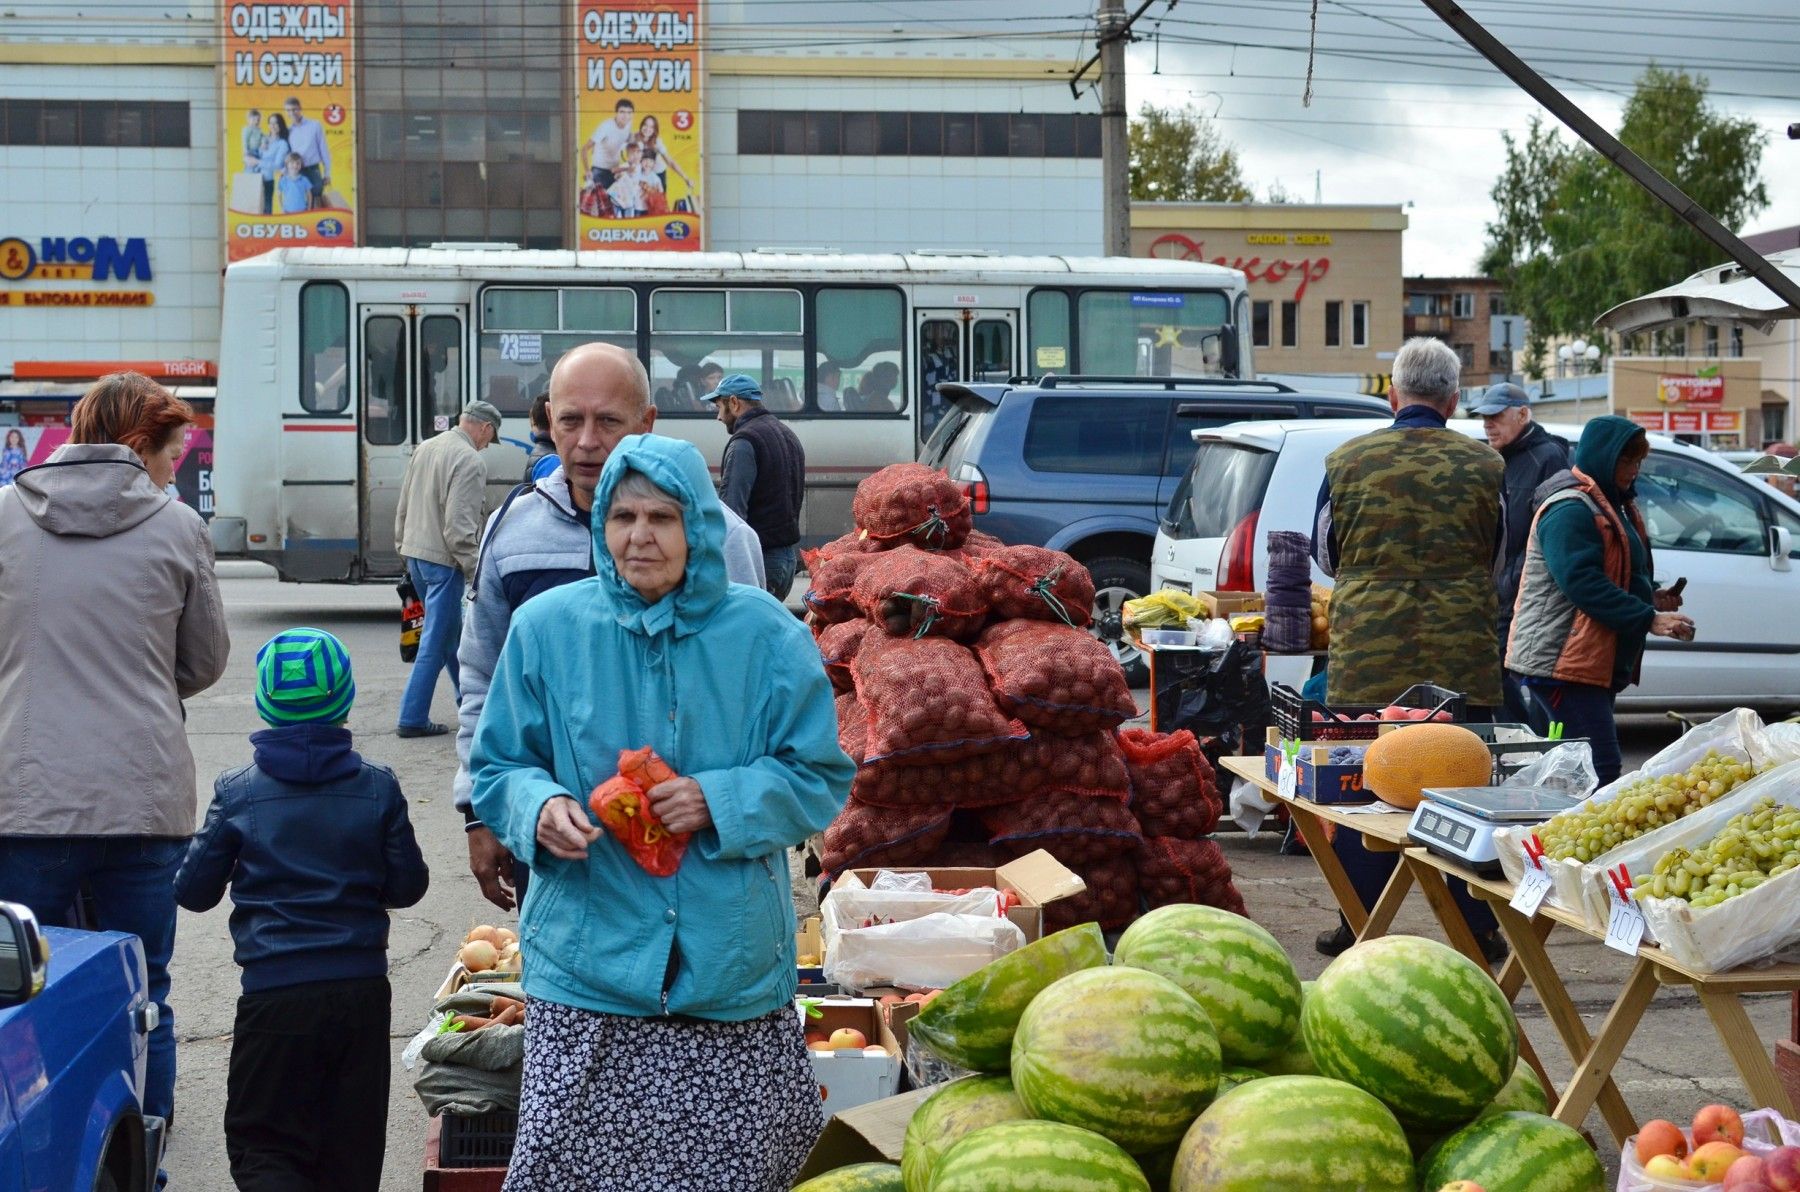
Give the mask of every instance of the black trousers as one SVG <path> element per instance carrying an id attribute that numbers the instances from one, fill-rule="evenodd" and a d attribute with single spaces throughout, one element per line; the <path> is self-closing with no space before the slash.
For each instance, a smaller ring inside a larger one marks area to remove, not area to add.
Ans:
<path id="1" fill-rule="evenodd" d="M 311 983 L 240 996 L 234 1027 L 224 1128 L 230 1171 L 239 1192 L 379 1192 L 385 1147 L 389 1096 L 391 992 L 387 978 Z"/>

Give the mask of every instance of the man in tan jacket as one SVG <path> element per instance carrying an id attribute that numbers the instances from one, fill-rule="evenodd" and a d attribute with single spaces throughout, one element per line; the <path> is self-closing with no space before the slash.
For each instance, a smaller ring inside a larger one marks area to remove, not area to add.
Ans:
<path id="1" fill-rule="evenodd" d="M 410 577 L 426 608 L 418 652 L 399 709 L 397 735 L 404 738 L 443 735 L 449 727 L 430 720 L 430 707 L 439 671 L 447 668 L 455 690 L 459 682 L 456 648 L 461 636 L 462 604 L 466 583 L 473 580 L 477 566 L 487 472 L 479 453 L 497 439 L 502 420 L 499 409 L 483 400 L 465 406 L 456 427 L 425 442 L 414 452 L 403 479 L 396 515 L 396 540 Z"/>

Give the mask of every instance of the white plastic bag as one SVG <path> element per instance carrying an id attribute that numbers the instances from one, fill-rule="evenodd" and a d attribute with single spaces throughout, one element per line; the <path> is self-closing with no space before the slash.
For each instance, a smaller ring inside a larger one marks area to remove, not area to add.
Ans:
<path id="1" fill-rule="evenodd" d="M 927 872 L 897 872 L 883 869 L 878 872 L 869 887 L 872 891 L 897 892 L 931 893 L 933 889 L 932 879 Z"/>
<path id="2" fill-rule="evenodd" d="M 1766 727 L 1765 731 L 1774 754 L 1774 760 L 1781 762 L 1800 759 L 1800 722 L 1792 721 L 1783 721 Z"/>
<path id="3" fill-rule="evenodd" d="M 1248 838 L 1253 839 L 1261 830 L 1265 817 L 1277 807 L 1255 783 L 1239 778 L 1235 782 L 1230 795 L 1230 816 Z"/>
<path id="4" fill-rule="evenodd" d="M 1742 1115 L 1745 1131 L 1744 1152 L 1762 1157 L 1782 1145 L 1800 1145 L 1800 1124 L 1786 1119 L 1776 1110 L 1764 1108 Z M 1659 1179 L 1646 1174 L 1636 1159 L 1635 1135 L 1621 1146 L 1621 1169 L 1615 1192 L 1700 1192 L 1704 1190 L 1721 1188 L 1722 1184 L 1685 1180 Z M 1684 1134 L 1692 1150 L 1692 1132 L 1683 1130 Z"/>
<path id="5" fill-rule="evenodd" d="M 824 970 L 825 979 L 847 989 L 863 989 L 886 984 L 919 991 L 943 988 L 1026 944 L 1023 930 L 1006 918 L 987 915 L 936 913 L 919 918 L 841 932 L 828 953 Z"/>
<path id="6" fill-rule="evenodd" d="M 1598 784 L 1597 774 L 1593 765 L 1591 745 L 1583 740 L 1567 742 L 1536 756 L 1535 760 L 1503 781 L 1500 786 L 1511 788 L 1547 789 L 1582 799 L 1591 794 Z"/>

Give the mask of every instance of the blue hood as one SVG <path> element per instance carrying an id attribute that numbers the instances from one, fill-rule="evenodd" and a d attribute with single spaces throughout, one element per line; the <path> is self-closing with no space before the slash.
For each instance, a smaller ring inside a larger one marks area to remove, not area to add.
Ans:
<path id="1" fill-rule="evenodd" d="M 724 563 L 725 517 L 704 458 L 692 444 L 652 433 L 626 436 L 611 453 L 595 493 L 593 525 L 595 567 L 603 596 L 621 626 L 649 636 L 672 628 L 678 637 L 689 635 L 704 626 L 724 599 L 730 583 Z M 605 542 L 605 515 L 617 487 L 627 470 L 642 472 L 658 487 L 679 499 L 683 507 L 688 559 L 682 584 L 653 605 L 648 605 L 618 572 Z"/>
<path id="2" fill-rule="evenodd" d="M 255 732 L 251 737 L 256 765 L 273 779 L 294 784 L 317 784 L 345 780 L 358 774 L 362 765 L 362 758 L 352 747 L 352 733 L 345 727 L 319 724 L 295 724 Z"/>
<path id="3" fill-rule="evenodd" d="M 1618 505 L 1633 500 L 1635 487 L 1622 493 L 1616 486 L 1615 475 L 1619 459 L 1628 445 L 1646 434 L 1645 429 L 1626 418 L 1615 415 L 1603 415 L 1590 420 L 1584 427 L 1573 455 L 1573 464 L 1596 482 L 1606 496 Z"/>

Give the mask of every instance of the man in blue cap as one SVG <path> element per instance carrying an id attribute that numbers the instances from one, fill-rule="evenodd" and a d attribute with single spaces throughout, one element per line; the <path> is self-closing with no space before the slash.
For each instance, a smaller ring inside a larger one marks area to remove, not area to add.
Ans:
<path id="1" fill-rule="evenodd" d="M 1540 485 L 1570 469 L 1569 446 L 1534 422 L 1528 394 L 1516 384 L 1503 383 L 1491 386 L 1470 408 L 1470 414 L 1483 420 L 1486 439 L 1505 461 L 1505 493 L 1506 527 L 1503 569 L 1497 574 L 1498 634 L 1503 658 L 1507 645 L 1531 526 L 1538 504 L 1533 495 Z M 1527 710 L 1510 676 L 1504 684 L 1508 717 L 1525 723 Z"/>
<path id="2" fill-rule="evenodd" d="M 741 516 L 757 534 L 762 547 L 767 591 L 785 601 L 797 570 L 800 516 L 805 488 L 805 454 L 796 435 L 764 407 L 761 386 L 750 376 L 738 372 L 724 377 L 702 400 L 715 403 L 718 418 L 731 434 L 722 459 L 721 503 Z"/>

